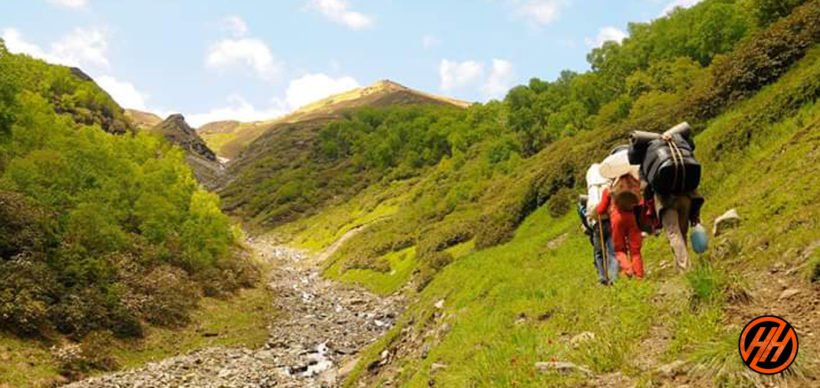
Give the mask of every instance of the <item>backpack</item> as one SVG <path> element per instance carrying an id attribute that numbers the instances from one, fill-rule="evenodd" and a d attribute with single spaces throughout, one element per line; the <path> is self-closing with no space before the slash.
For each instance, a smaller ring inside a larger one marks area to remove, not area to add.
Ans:
<path id="1" fill-rule="evenodd" d="M 612 184 L 610 189 L 612 201 L 618 209 L 626 211 L 632 211 L 636 206 L 640 204 L 641 196 L 640 181 L 630 174 L 624 174 L 616 179 Z"/>
<path id="2" fill-rule="evenodd" d="M 641 171 L 655 192 L 664 195 L 686 193 L 697 189 L 701 176 L 701 166 L 694 157 L 693 146 L 680 135 L 676 134 L 671 136 L 669 140 L 659 139 L 651 141 L 648 145 L 646 155 Z"/>
<path id="3" fill-rule="evenodd" d="M 630 164 L 641 164 L 641 175 L 649 184 L 655 192 L 662 195 L 673 194 L 681 194 L 691 192 L 699 187 L 701 170 L 700 165 L 695 158 L 695 144 L 692 140 L 692 129 L 687 122 L 683 122 L 669 129 L 662 135 L 655 133 L 639 131 L 632 132 L 628 155 Z"/>

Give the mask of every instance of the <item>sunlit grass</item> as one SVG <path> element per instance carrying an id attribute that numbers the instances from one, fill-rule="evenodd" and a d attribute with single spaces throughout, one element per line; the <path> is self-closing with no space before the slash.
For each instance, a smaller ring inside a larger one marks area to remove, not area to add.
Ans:
<path id="1" fill-rule="evenodd" d="M 390 271 L 384 273 L 370 270 L 360 269 L 352 269 L 342 272 L 340 270 L 341 263 L 337 263 L 325 271 L 325 275 L 329 277 L 345 283 L 351 283 L 363 286 L 373 292 L 384 295 L 390 294 L 399 290 L 410 278 L 414 269 L 416 268 L 415 251 L 414 246 L 400 251 L 390 253 L 383 258 L 390 264 Z"/>

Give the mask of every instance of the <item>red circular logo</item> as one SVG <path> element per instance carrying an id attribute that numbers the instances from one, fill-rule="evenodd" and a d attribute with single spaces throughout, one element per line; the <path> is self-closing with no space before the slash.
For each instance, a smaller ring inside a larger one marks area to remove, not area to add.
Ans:
<path id="1" fill-rule="evenodd" d="M 797 356 L 798 348 L 798 339 L 794 328 L 785 320 L 776 316 L 768 315 L 755 318 L 744 327 L 739 339 L 739 350 L 741 358 L 748 367 L 757 373 L 769 375 L 780 373 L 789 367 Z"/>

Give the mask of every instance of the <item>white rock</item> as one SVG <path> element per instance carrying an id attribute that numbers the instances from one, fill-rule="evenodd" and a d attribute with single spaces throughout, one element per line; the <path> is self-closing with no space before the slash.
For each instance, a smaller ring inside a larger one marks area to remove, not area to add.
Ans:
<path id="1" fill-rule="evenodd" d="M 713 235 L 718 236 L 726 230 L 735 227 L 739 225 L 741 220 L 738 213 L 736 209 L 730 209 L 725 213 L 716 219 L 715 218 L 713 229 Z"/>

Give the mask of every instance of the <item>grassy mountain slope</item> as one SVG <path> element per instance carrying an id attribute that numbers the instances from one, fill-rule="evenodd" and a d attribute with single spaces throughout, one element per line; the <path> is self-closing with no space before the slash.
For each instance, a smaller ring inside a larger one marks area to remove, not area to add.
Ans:
<path id="1" fill-rule="evenodd" d="M 368 269 L 387 274 L 392 271 L 383 255 L 416 246 L 416 265 L 421 271 L 417 279 L 422 287 L 435 271 L 454 258 L 446 250 L 470 240 L 479 250 L 508 241 L 524 217 L 545 204 L 554 216 L 568 212 L 588 165 L 604 157 L 613 146 L 626 142 L 628 133 L 636 128 L 659 132 L 685 119 L 699 130 L 726 108 L 755 93 L 762 86 L 777 79 L 820 38 L 820 25 L 816 22 L 820 8 L 816 2 L 809 2 L 789 17 L 748 36 L 733 51 L 716 57 L 709 66 L 690 74 L 687 88 L 659 98 L 657 93 L 650 91 L 638 96 L 626 118 L 610 124 L 553 140 L 535 155 L 525 158 L 519 156 L 525 147 L 519 145 L 520 134 L 510 127 L 514 113 L 508 110 L 513 101 L 471 107 L 458 122 L 466 124 L 467 132 L 452 128 L 448 136 L 451 154 L 428 173 L 406 180 L 383 180 L 368 198 L 357 199 L 356 203 L 373 210 L 384 199 L 393 198 L 396 214 L 384 219 L 348 241 L 331 261 L 331 276 L 338 276 L 348 270 Z M 308 241 L 312 235 L 334 235 L 317 229 L 356 224 L 359 210 L 348 207 L 346 212 L 332 212 L 280 229 L 284 234 L 294 234 L 296 241 Z M 467 136 L 477 136 L 465 148 L 460 141 Z M 515 88 L 506 99 L 516 98 Z M 705 1 L 699 7 L 713 4 Z M 804 101 L 796 98 L 792 104 Z"/>
<path id="2" fill-rule="evenodd" d="M 125 109 L 125 116 L 133 122 L 137 127 L 142 128 L 150 128 L 155 126 L 162 122 L 162 118 L 153 113 L 140 111 L 133 109 Z"/>
<path id="3" fill-rule="evenodd" d="M 330 204 L 339 203 L 376 181 L 389 169 L 398 168 L 392 175 L 413 175 L 420 169 L 435 163 L 450 151 L 444 146 L 448 129 L 459 125 L 457 118 L 463 114 L 462 106 L 450 100 L 423 94 L 386 80 L 372 86 L 322 100 L 281 119 L 228 165 L 230 179 L 220 190 L 226 209 L 256 225 L 271 226 L 313 213 Z"/>
<path id="4" fill-rule="evenodd" d="M 220 122 L 208 123 L 197 129 L 203 139 L 220 157 L 228 159 L 234 159 L 254 140 L 271 127 L 271 122 L 255 122 L 245 123 L 237 121 L 218 121 Z"/>
<path id="5" fill-rule="evenodd" d="M 230 159 L 234 159 L 255 140 L 264 134 L 288 125 L 309 122 L 324 122 L 330 119 L 342 117 L 343 112 L 362 107 L 382 107 L 394 105 L 426 104 L 451 105 L 461 107 L 467 107 L 468 103 L 458 100 L 417 91 L 388 80 L 381 80 L 369 86 L 355 89 L 334 95 L 306 105 L 283 117 L 265 121 L 250 123 L 242 123 L 234 121 L 226 121 L 207 124 L 198 129 L 202 136 L 219 156 Z"/>
<path id="6" fill-rule="evenodd" d="M 445 386 L 481 385 L 576 384 L 584 380 L 583 374 L 538 373 L 534 362 L 566 359 L 591 368 L 598 385 L 638 382 L 747 384 L 760 378 L 749 374 L 736 355 L 737 328 L 755 313 L 776 312 L 792 318 L 808 334 L 816 324 L 817 270 L 816 212 L 809 204 L 819 197 L 812 179 L 816 175 L 818 71 L 820 3 L 810 0 L 782 19 L 741 28 L 743 32 L 725 43 L 721 52 L 702 57 L 700 49 L 669 55 L 697 40 L 699 32 L 690 28 L 693 18 L 715 17 L 747 3 L 707 1 L 637 30 L 623 45 L 605 45 L 593 72 L 513 89 L 504 102 L 472 107 L 457 117 L 470 131 L 447 130 L 449 154 L 433 167 L 404 177 L 397 166 L 338 206 L 276 228 L 276 232 L 309 249 L 320 250 L 350 229 L 367 225 L 328 260 L 325 275 L 358 284 L 383 293 L 420 291 L 402 324 L 363 357 L 350 381 L 428 384 L 431 379 Z M 675 274 L 664 238 L 648 239 L 646 253 L 650 274 L 647 282 L 623 282 L 611 290 L 596 287 L 588 243 L 579 231 L 571 203 L 582 188 L 585 169 L 635 129 L 661 131 L 683 120 L 689 120 L 698 131 L 696 154 L 705 167 L 702 191 L 708 197 L 703 219 L 709 221 L 733 206 L 746 218 L 742 227 L 714 241 L 710 253 L 697 259 L 696 267 L 687 275 Z M 564 115 L 582 107 L 569 100 L 550 108 L 557 95 L 583 95 L 586 81 L 625 88 L 622 95 L 603 96 L 592 114 Z M 787 376 L 793 384 L 816 382 L 818 344 L 810 337 L 795 373 L 809 376 Z M 620 63 L 639 56 L 629 51 L 657 48 L 664 44 L 671 50 L 648 55 L 643 64 Z M 597 336 L 586 346 L 572 347 L 569 339 L 587 329 Z M 655 368 L 679 358 L 688 364 L 682 372 L 669 373 Z M 805 298 L 777 301 L 782 288 L 797 288 Z M 446 302 L 443 312 L 433 306 L 441 298 Z M 377 365 L 385 349 L 388 365 Z M 777 273 L 780 283 L 765 282 Z M 761 224 L 774 232 L 761 234 Z M 459 143 L 473 133 L 477 139 Z"/>
<path id="7" fill-rule="evenodd" d="M 664 237 L 649 238 L 644 249 L 649 274 L 645 282 L 622 281 L 610 289 L 596 285 L 589 244 L 579 231 L 575 213 L 554 219 L 543 206 L 526 219 L 510 242 L 465 256 L 444 269 L 417 298 L 402 324 L 363 358 L 357 379 L 423 386 L 431 380 L 442 386 L 579 384 L 587 378 L 582 374 L 538 373 L 535 362 L 556 360 L 569 361 L 591 368 L 597 385 L 639 383 L 744 384 L 776 380 L 750 373 L 736 355 L 737 337 L 742 325 L 755 316 L 766 313 L 780 314 L 791 321 L 802 335 L 800 361 L 784 379 L 796 385 L 817 383 L 820 343 L 811 334 L 820 324 L 815 310 L 820 286 L 816 282 L 818 257 L 817 208 L 810 204 L 820 198 L 816 181 L 820 144 L 820 107 L 816 102 L 820 77 L 820 47 L 780 81 L 711 122 L 695 141 L 705 170 L 702 191 L 708 200 L 703 219 L 708 223 L 728 208 L 737 208 L 743 219 L 741 227 L 713 240 L 708 254 L 696 258 L 693 270 L 684 276 L 676 272 Z M 396 360 L 387 367 L 366 369 L 371 361 L 377 361 L 384 349 Z M 657 367 L 679 360 L 688 363 L 671 377 Z M 595 339 L 576 347 L 569 339 L 587 330 L 595 333 Z M 785 287 L 801 290 L 800 297 L 780 301 L 779 294 Z M 727 145 L 747 137 L 751 140 L 743 147 L 727 150 Z M 433 304 L 444 299 L 444 309 L 438 311 Z M 434 362 L 447 365 L 445 369 L 433 370 Z M 791 109 L 783 109 L 792 101 L 801 101 Z"/>

